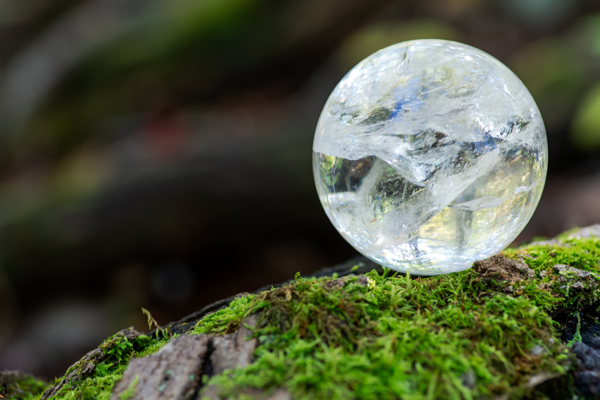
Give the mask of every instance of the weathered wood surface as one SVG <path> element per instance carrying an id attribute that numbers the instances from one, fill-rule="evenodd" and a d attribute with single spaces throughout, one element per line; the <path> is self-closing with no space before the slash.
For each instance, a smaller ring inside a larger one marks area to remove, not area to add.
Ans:
<path id="1" fill-rule="evenodd" d="M 252 363 L 254 350 L 256 349 L 257 342 L 256 338 L 251 338 L 252 332 L 249 328 L 255 327 L 257 322 L 257 315 L 252 315 L 244 320 L 237 331 L 223 336 L 215 336 L 212 341 L 213 349 L 210 359 L 214 374 L 221 374 L 224 370 L 244 367 Z"/>
<path id="2" fill-rule="evenodd" d="M 237 331 L 223 336 L 205 335 L 182 335 L 171 341 L 156 354 L 142 358 L 132 359 L 122 378 L 114 388 L 111 400 L 118 400 L 124 396 L 131 400 L 201 400 L 219 400 L 217 387 L 211 386 L 203 387 L 202 375 L 210 376 L 222 373 L 226 370 L 244 367 L 252 363 L 257 341 L 252 336 L 252 328 L 256 326 L 258 316 L 252 315 L 244 320 Z M 279 389 L 271 393 L 265 393 L 254 391 L 247 393 L 260 400 L 291 400 L 290 393 L 283 389 Z"/>
<path id="3" fill-rule="evenodd" d="M 136 400 L 147 400 L 162 399 L 185 400 L 192 399 L 197 392 L 200 378 L 204 368 L 204 361 L 207 355 L 210 338 L 206 335 L 183 335 L 171 341 L 155 354 L 142 358 L 133 358 L 121 379 L 114 388 L 111 400 L 119 400 L 125 390 L 133 394 L 127 399 Z"/>
<path id="4" fill-rule="evenodd" d="M 209 364 L 212 368 L 211 374 L 220 374 L 227 370 L 245 367 L 253 362 L 253 353 L 256 348 L 257 342 L 255 338 L 251 338 L 252 332 L 250 328 L 255 327 L 257 322 L 257 315 L 252 315 L 244 320 L 237 331 L 227 335 L 214 337 L 212 342 L 213 346 Z M 247 394 L 258 400 L 291 400 L 291 394 L 286 390 L 281 388 L 270 394 L 257 390 L 248 391 Z M 218 393 L 218 389 L 215 385 L 210 385 L 199 391 L 196 400 L 220 400 Z"/>

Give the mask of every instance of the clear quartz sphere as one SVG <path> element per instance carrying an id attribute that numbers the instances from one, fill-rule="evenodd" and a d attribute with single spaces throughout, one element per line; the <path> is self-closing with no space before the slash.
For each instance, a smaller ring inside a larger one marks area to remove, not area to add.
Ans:
<path id="1" fill-rule="evenodd" d="M 417 40 L 397 44 L 379 51 L 359 63 L 339 82 L 326 103 L 319 120 L 313 144 L 313 170 L 320 200 L 333 225 L 350 244 L 367 257 L 391 269 L 418 275 L 436 275 L 469 269 L 473 262 L 498 253 L 514 240 L 530 219 L 541 196 L 547 171 L 547 140 L 542 119 L 533 98 L 519 79 L 504 65 L 487 53 L 461 43 L 439 40 Z"/>

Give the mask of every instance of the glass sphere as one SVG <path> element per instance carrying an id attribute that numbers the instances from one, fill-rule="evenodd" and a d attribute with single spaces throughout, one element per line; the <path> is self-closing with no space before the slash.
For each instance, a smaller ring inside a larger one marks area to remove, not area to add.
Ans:
<path id="1" fill-rule="evenodd" d="M 542 119 L 533 98 L 519 79 L 504 65 L 487 53 L 461 43 L 439 40 L 417 40 L 397 44 L 376 52 L 355 66 L 338 84 L 325 104 L 316 129 L 313 147 L 313 170 L 320 200 L 333 225 L 350 244 L 367 257 L 391 269 L 418 275 L 434 275 L 469 269 L 474 262 L 498 253 L 514 240 L 530 219 L 541 196 L 547 171 L 547 140 Z"/>

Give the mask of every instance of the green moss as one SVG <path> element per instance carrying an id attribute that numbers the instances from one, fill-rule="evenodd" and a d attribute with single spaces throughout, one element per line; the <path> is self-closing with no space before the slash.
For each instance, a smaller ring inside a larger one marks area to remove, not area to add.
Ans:
<path id="1" fill-rule="evenodd" d="M 208 333 L 217 334 L 223 334 L 232 332 L 236 330 L 244 317 L 247 315 L 253 304 L 254 295 L 250 294 L 250 295 L 239 297 L 233 300 L 229 306 L 225 308 L 207 316 L 200 320 L 194 329 L 189 333 L 194 334 Z"/>
<path id="2" fill-rule="evenodd" d="M 559 312 L 580 312 L 597 303 L 599 291 L 592 285 L 579 290 L 569 289 L 575 278 L 552 268 L 558 263 L 594 273 L 600 272 L 600 245 L 598 239 L 570 239 L 566 235 L 561 238 L 567 247 L 534 244 L 503 252 L 510 258 L 521 259 L 537 273 L 535 279 L 518 282 L 512 294 L 503 293 L 505 283 L 477 280 L 478 274 L 472 270 L 443 276 L 414 279 L 397 275 L 388 278 L 371 271 L 367 287 L 357 284 L 356 278 L 349 278 L 343 287 L 324 284 L 332 279 L 303 279 L 287 286 L 257 295 L 234 313 L 224 310 L 219 319 L 220 326 L 237 325 L 246 314 L 260 313 L 261 318 L 255 333 L 260 345 L 253 365 L 212 378 L 208 383 L 220 386 L 223 397 L 243 399 L 251 388 L 269 390 L 279 387 L 286 387 L 296 399 L 366 399 L 491 398 L 506 394 L 512 399 L 534 394 L 528 384 L 532 377 L 545 373 L 567 375 L 573 359 L 559 340 L 551 315 Z"/>
<path id="3" fill-rule="evenodd" d="M 305 279 L 298 277 L 293 283 L 261 293 L 237 298 L 227 307 L 203 318 L 189 334 L 223 334 L 235 331 L 247 315 L 258 314 L 258 324 L 253 333 L 259 344 L 253 365 L 202 381 L 217 386 L 221 395 L 229 398 L 246 399 L 253 389 L 271 391 L 281 387 L 287 388 L 295 399 L 471 399 L 536 397 L 530 381 L 543 374 L 569 375 L 574 360 L 558 336 L 557 325 L 552 318 L 559 314 L 583 315 L 598 304 L 599 291 L 595 282 L 600 273 L 600 243 L 598 239 L 573 239 L 566 235 L 561 237 L 563 246 L 537 243 L 503 252 L 507 257 L 524 261 L 535 273 L 535 278 L 512 283 L 512 292 L 507 292 L 507 283 L 481 279 L 481 275 L 472 270 L 435 277 L 413 277 L 372 271 L 364 277 Z M 59 399 L 109 399 L 112 388 L 123 372 L 130 358 L 152 354 L 171 339 L 143 338 L 143 345 L 114 342 L 106 348 L 112 358 L 98 365 L 93 375 L 60 392 Z M 576 273 L 567 269 L 554 269 L 558 263 L 592 273 L 582 285 Z"/>
<path id="4" fill-rule="evenodd" d="M 129 362 L 132 357 L 143 357 L 154 353 L 164 346 L 170 340 L 169 336 L 157 339 L 142 335 L 132 340 L 126 338 L 117 334 L 104 341 L 99 348 L 106 357 L 102 362 L 96 364 L 93 373 L 83 379 L 75 379 L 69 384 L 64 385 L 58 393 L 52 398 L 58 400 L 109 400 L 114 386 L 121 378 Z M 69 369 L 64 376 L 68 376 L 72 372 L 82 369 L 88 362 L 81 361 Z M 63 379 L 59 377 L 54 384 L 57 384 Z"/>
<path id="5" fill-rule="evenodd" d="M 152 339 L 149 343 L 144 349 L 137 352 L 133 354 L 134 357 L 139 358 L 147 356 L 155 353 L 159 350 L 165 345 L 172 339 L 177 337 L 180 335 L 174 335 L 171 337 L 164 337 L 157 339 Z"/>
<path id="6" fill-rule="evenodd" d="M 34 399 L 37 395 L 41 393 L 48 387 L 47 383 L 37 379 L 33 377 L 28 377 L 19 383 L 21 389 L 27 394 L 19 398 L 21 400 L 25 400 Z"/>
<path id="7" fill-rule="evenodd" d="M 572 311 L 583 310 L 597 303 L 600 296 L 600 291 L 595 287 L 588 285 L 584 290 L 571 290 L 571 286 L 559 278 L 564 277 L 567 281 L 577 279 L 568 272 L 558 272 L 553 267 L 558 264 L 565 265 L 593 273 L 592 277 L 597 281 L 600 277 L 600 251 L 599 238 L 577 239 L 569 238 L 563 234 L 558 238 L 563 237 L 562 241 L 565 246 L 551 245 L 537 245 L 536 243 L 516 249 L 508 249 L 503 253 L 512 258 L 521 258 L 535 271 L 538 279 L 529 283 L 526 289 L 519 295 L 524 295 L 538 303 L 542 298 L 539 288 L 547 287 L 545 290 L 552 295 L 551 304 L 544 304 L 544 309 L 550 313 L 558 307 Z"/>
<path id="8" fill-rule="evenodd" d="M 52 399 L 77 400 L 110 400 L 112 390 L 117 381 L 121 378 L 126 368 L 126 364 L 122 364 L 113 369 L 108 374 L 105 370 L 101 373 L 95 374 L 91 377 L 83 380 L 71 386 L 66 386 Z"/>
<path id="9" fill-rule="evenodd" d="M 10 372 L 6 371 L 0 373 L 0 394 L 7 400 L 32 400 L 38 397 L 46 388 L 48 384 L 31 376 L 17 372 Z"/>
<path id="10" fill-rule="evenodd" d="M 209 383 L 220 385 L 222 396 L 240 398 L 248 388 L 269 389 L 284 387 L 289 389 L 295 399 L 416 399 L 493 397 L 507 393 L 519 397 L 526 392 L 527 383 L 533 375 L 544 372 L 564 374 L 569 364 L 565 347 L 555 338 L 551 317 L 525 297 L 514 297 L 488 290 L 483 283 L 474 281 L 476 274 L 471 271 L 434 278 L 384 277 L 371 272 L 367 286 L 358 285 L 356 278 L 350 278 L 343 288 L 330 288 L 313 279 L 300 280 L 291 285 L 261 294 L 254 299 L 250 312 L 262 312 L 259 325 L 255 332 L 260 344 L 255 363 L 248 367 L 215 377 Z M 536 345 L 544 349 L 543 355 L 536 356 L 531 353 Z"/>

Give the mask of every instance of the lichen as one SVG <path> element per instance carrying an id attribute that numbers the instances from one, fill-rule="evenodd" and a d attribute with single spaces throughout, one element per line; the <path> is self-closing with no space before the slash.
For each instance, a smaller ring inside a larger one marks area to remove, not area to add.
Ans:
<path id="1" fill-rule="evenodd" d="M 253 332 L 259 343 L 253 365 L 200 380 L 207 385 L 217 385 L 223 398 L 244 399 L 254 390 L 260 389 L 264 394 L 283 387 L 289 391 L 294 399 L 428 399 L 441 398 L 474 399 L 542 397 L 538 383 L 550 379 L 559 380 L 564 389 L 570 389 L 574 360 L 561 336 L 560 318 L 586 316 L 597 311 L 600 293 L 596 281 L 600 275 L 600 241 L 596 238 L 574 238 L 570 235 L 561 235 L 558 239 L 505 250 L 499 259 L 512 269 L 507 275 L 488 265 L 458 273 L 434 277 L 412 277 L 385 271 L 381 275 L 374 271 L 357 277 L 298 278 L 289 284 L 257 294 L 238 297 L 227 307 L 201 319 L 189 334 L 225 334 L 235 331 L 248 315 L 257 314 L 260 320 Z M 122 375 L 130 358 L 153 354 L 171 338 L 143 337 L 144 344 L 109 344 L 111 360 L 97 364 L 93 375 L 63 387 L 55 399 L 109 399 L 114 384 Z M 576 334 L 573 340 L 582 340 Z"/>

